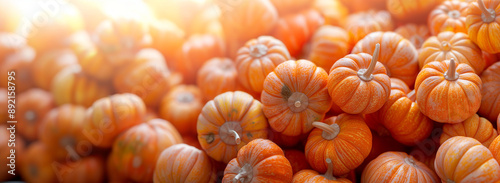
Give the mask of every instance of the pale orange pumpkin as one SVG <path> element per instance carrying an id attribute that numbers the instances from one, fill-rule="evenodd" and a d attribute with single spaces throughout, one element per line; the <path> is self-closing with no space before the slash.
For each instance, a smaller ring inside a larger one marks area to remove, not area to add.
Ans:
<path id="1" fill-rule="evenodd" d="M 440 33 L 445 31 L 460 32 L 467 33 L 467 29 L 465 24 L 467 13 L 468 3 L 457 0 L 447 0 L 440 5 L 435 8 L 429 15 L 428 20 L 428 25 L 432 35 L 436 35 Z"/>
<path id="2" fill-rule="evenodd" d="M 221 58 L 217 57 L 209 60 L 202 66 L 198 72 L 196 81 L 197 85 L 201 91 L 204 101 L 210 100 L 214 98 L 220 94 L 230 91 L 235 91 L 238 87 L 238 76 L 235 64 L 233 61 L 228 58 Z"/>
<path id="3" fill-rule="evenodd" d="M 443 132 L 440 138 L 440 143 L 442 144 L 451 137 L 458 136 L 472 137 L 480 142 L 487 148 L 494 139 L 494 138 L 498 136 L 497 130 L 493 128 L 492 123 L 486 119 L 478 116 L 479 115 L 475 114 L 461 123 L 453 124 L 445 124 L 443 127 Z"/>
<path id="4" fill-rule="evenodd" d="M 307 169 L 305 170 L 301 170 L 301 171 L 294 174 L 293 178 L 292 183 L 298 183 L 317 182 L 338 183 L 351 183 L 351 181 L 345 178 L 337 178 L 333 175 L 333 171 L 334 167 L 332 162 L 330 158 L 326 158 L 326 163 L 328 164 L 328 168 L 325 174 L 321 175 L 316 171 Z"/>
<path id="5" fill-rule="evenodd" d="M 324 24 L 327 25 L 339 26 L 343 27 L 344 25 L 349 12 L 349 10 L 342 4 L 340 0 L 314 0 L 312 6 L 312 7 L 318 11 L 323 15 L 324 19 Z"/>
<path id="6" fill-rule="evenodd" d="M 150 23 L 149 28 L 149 32 L 151 36 L 152 40 L 152 48 L 153 48 L 161 52 L 167 61 L 168 65 L 174 65 L 170 63 L 175 61 L 174 55 L 179 51 L 183 44 L 185 40 L 186 35 L 184 31 L 172 22 L 166 19 L 160 19 L 162 20 L 157 20 Z"/>
<path id="7" fill-rule="evenodd" d="M 78 59 L 72 51 L 68 49 L 60 49 L 58 50 L 53 50 L 46 52 L 39 56 L 35 59 L 31 68 L 33 75 L 33 79 L 37 87 L 46 90 L 50 90 L 52 83 L 53 79 L 57 73 L 68 66 L 78 64 Z"/>
<path id="8" fill-rule="evenodd" d="M 5 58 L 0 61 L 0 73 L 5 73 L 0 76 L 0 87 L 4 88 L 8 88 L 10 86 L 15 88 L 17 94 L 26 91 L 35 86 L 33 78 L 32 68 L 36 53 L 32 48 L 28 47 L 22 47 L 12 53 L 8 54 Z M 9 76 L 12 76 L 10 80 L 9 81 Z M 11 79 L 14 78 L 15 80 Z"/>
<path id="9" fill-rule="evenodd" d="M 500 94 L 500 62 L 497 62 L 491 66 L 484 71 L 481 76 L 481 79 L 483 83 L 483 86 L 481 90 L 482 99 L 481 100 L 481 105 L 479 109 L 478 114 L 486 118 L 491 121 L 495 121 L 497 117 L 500 113 L 500 97 L 498 97 Z"/>
<path id="10" fill-rule="evenodd" d="M 467 12 L 466 25 L 468 30 L 468 34 L 471 40 L 478 45 L 480 49 L 489 53 L 500 53 L 500 44 L 498 44 L 500 40 L 497 35 L 500 30 L 500 19 L 497 18 L 500 16 L 500 1 L 496 0 L 479 0 L 476 2 L 470 2 Z"/>
<path id="11" fill-rule="evenodd" d="M 197 87 L 192 85 L 180 85 L 175 87 L 168 93 L 162 98 L 159 109 L 159 116 L 164 119 L 172 123 L 177 130 L 183 135 L 191 134 L 192 135 L 196 134 L 196 126 L 198 117 L 201 112 L 203 106 L 201 90 Z"/>
<path id="12" fill-rule="evenodd" d="M 382 31 L 392 31 L 394 27 L 391 17 L 389 12 L 383 10 L 379 11 L 370 10 L 365 12 L 359 12 L 348 16 L 346 21 L 345 28 L 349 34 L 352 45 L 355 45 L 358 41 L 362 39 L 367 35 L 373 32 Z"/>
<path id="13" fill-rule="evenodd" d="M 415 48 L 419 49 L 421 48 L 424 41 L 428 39 L 431 35 L 429 30 L 427 26 L 423 24 L 418 24 L 420 25 L 409 23 L 411 24 L 406 24 L 397 28 L 397 29 L 393 31 L 395 32 L 402 36 L 411 42 L 415 47 Z"/>
<path id="14" fill-rule="evenodd" d="M 276 8 L 278 12 L 281 16 L 298 11 L 300 11 L 300 10 L 308 7 L 311 6 L 312 1 L 308 0 L 270 0 L 270 1 Z"/>
<path id="15" fill-rule="evenodd" d="M 311 39 L 311 46 L 308 58 L 314 63 L 318 66 L 328 71 L 336 61 L 350 53 L 352 46 L 349 37 L 348 33 L 343 28 L 327 25 L 323 25 L 316 31 Z"/>
<path id="16" fill-rule="evenodd" d="M 34 88 L 22 93 L 17 96 L 17 103 L 14 108 L 10 108 L 15 110 L 14 115 L 19 123 L 16 126 L 20 135 L 30 141 L 34 141 L 39 139 L 42 133 L 39 133 L 39 128 L 43 125 L 45 116 L 55 107 L 55 102 L 50 92 L 45 91 L 40 89 Z M 9 120 L 15 120 L 10 118 Z M 12 104 L 12 102 L 9 103 Z"/>
<path id="17" fill-rule="evenodd" d="M 422 0 L 418 1 L 412 0 L 387 0 L 387 9 L 393 16 L 401 21 L 406 21 L 406 22 L 410 21 L 414 22 L 423 23 L 427 20 L 427 17 L 430 11 L 436 6 L 440 4 L 446 0 Z"/>

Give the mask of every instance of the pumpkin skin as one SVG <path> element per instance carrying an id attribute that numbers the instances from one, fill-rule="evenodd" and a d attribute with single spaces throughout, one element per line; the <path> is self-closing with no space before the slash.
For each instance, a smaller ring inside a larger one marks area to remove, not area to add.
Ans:
<path id="1" fill-rule="evenodd" d="M 484 117 L 493 122 L 497 119 L 496 118 L 500 113 L 500 97 L 496 97 L 500 94 L 500 75 L 497 73 L 500 73 L 500 62 L 497 62 L 491 66 L 482 73 L 481 78 L 483 85 L 481 92 L 482 97 L 481 101 L 481 105 L 479 109 L 478 114 Z"/>
<path id="2" fill-rule="evenodd" d="M 290 163 L 291 165 L 293 174 L 305 169 L 309 169 L 311 168 L 305 156 L 304 152 L 298 150 L 292 149 L 286 149 L 288 150 L 284 150 L 284 155 Z"/>
<path id="3" fill-rule="evenodd" d="M 409 86 L 413 86 L 416 76 L 418 73 L 418 64 L 417 60 L 418 54 L 417 49 L 408 40 L 397 34 L 393 32 L 375 32 L 369 34 L 364 38 L 359 41 L 354 47 L 351 53 L 355 54 L 358 53 L 366 53 L 370 54 L 374 52 L 375 48 L 375 44 L 380 43 L 381 48 L 379 56 L 377 61 L 381 63 L 386 67 L 387 75 L 390 77 L 394 77 L 402 80 Z"/>
<path id="4" fill-rule="evenodd" d="M 160 117 L 168 121 L 178 130 L 180 134 L 185 135 L 189 134 L 194 135 L 196 134 L 196 126 L 198 117 L 201 112 L 203 105 L 201 92 L 199 88 L 195 86 L 191 85 L 179 85 L 174 88 L 168 93 L 164 96 L 162 100 L 160 105 L 159 112 Z"/>
<path id="5" fill-rule="evenodd" d="M 72 51 L 68 49 L 61 49 L 59 50 L 55 50 L 43 53 L 42 55 L 35 59 L 32 66 L 33 79 L 37 87 L 46 90 L 50 90 L 52 83 L 53 79 L 58 72 L 69 66 L 73 65 L 78 64 L 78 59 Z"/>
<path id="6" fill-rule="evenodd" d="M 61 105 L 71 103 L 69 104 L 81 105 L 85 107 L 91 106 L 93 102 L 103 97 L 107 96 L 111 93 L 110 89 L 107 85 L 85 75 L 79 65 L 73 65 L 63 69 L 54 77 L 52 81 L 51 92 L 54 97 L 55 102 L 58 106 Z"/>
<path id="7" fill-rule="evenodd" d="M 231 59 L 227 58 L 212 58 L 206 62 L 198 72 L 197 77 L 197 85 L 201 91 L 203 95 L 204 101 L 210 100 L 223 93 L 230 91 L 235 91 L 238 86 L 238 76 L 235 64 Z"/>
<path id="8" fill-rule="evenodd" d="M 429 15 L 428 20 L 428 25 L 433 36 L 438 34 L 438 33 L 446 31 L 467 33 L 466 25 L 465 23 L 467 14 L 468 3 L 457 0 L 447 0 L 449 1 L 444 1 L 441 5 L 437 6 Z"/>
<path id="9" fill-rule="evenodd" d="M 300 143 L 306 138 L 308 134 L 305 134 L 297 136 L 290 136 L 284 135 L 281 133 L 275 131 L 270 128 L 268 128 L 268 139 L 272 141 L 281 147 L 288 148 L 294 147 L 298 145 Z"/>
<path id="10" fill-rule="evenodd" d="M 488 68 L 495 63 L 499 61 L 500 61 L 500 54 L 491 54 L 487 52 L 483 51 L 482 50 L 483 58 L 484 62 L 485 60 L 485 68 Z"/>
<path id="11" fill-rule="evenodd" d="M 332 175 L 333 169 L 333 165 L 332 161 L 328 158 L 327 157 L 326 161 L 328 165 L 328 169 L 326 173 L 322 175 L 320 175 L 317 171 L 306 169 L 307 170 L 302 170 L 294 175 L 293 178 L 292 183 L 296 183 L 317 182 L 338 183 L 351 183 L 351 181 L 345 178 L 337 178 Z"/>
<path id="12" fill-rule="evenodd" d="M 402 36 L 411 42 L 415 47 L 415 48 L 419 49 L 421 48 L 424 41 L 428 39 L 431 35 L 429 30 L 427 26 L 423 24 L 415 24 L 409 23 L 411 24 L 406 24 L 397 28 L 394 32 Z"/>
<path id="13" fill-rule="evenodd" d="M 182 143 L 182 138 L 173 125 L 162 119 L 153 119 L 145 123 L 140 124 L 129 129 L 120 135 L 114 142 L 112 151 L 108 158 L 108 170 L 114 171 L 118 174 L 130 180 L 138 182 L 149 182 L 153 181 L 153 176 L 158 157 L 159 157 L 163 150 L 175 144 Z M 133 148 L 133 152 L 129 150 Z"/>
<path id="14" fill-rule="evenodd" d="M 234 182 L 248 183 L 253 182 L 257 183 L 264 182 L 281 183 L 279 182 L 287 183 L 292 181 L 293 171 L 292 173 L 292 168 L 289 162 L 285 157 L 282 149 L 271 141 L 263 139 L 256 139 L 251 141 L 246 145 L 242 147 L 238 153 L 237 157 L 231 160 L 224 171 L 224 176 L 222 180 L 223 183 Z M 274 166 L 267 166 L 272 165 Z"/>
<path id="15" fill-rule="evenodd" d="M 272 129 L 285 135 L 290 136 L 296 136 L 308 133 L 312 128 L 312 122 L 322 120 L 325 114 L 329 110 L 331 103 L 331 99 L 328 94 L 327 85 L 327 74 L 322 68 L 318 67 L 311 62 L 306 60 L 301 60 L 295 61 L 291 60 L 283 63 L 277 66 L 274 71 L 267 76 L 264 82 L 264 89 L 261 96 L 265 116 L 269 119 L 269 123 Z"/>
<path id="16" fill-rule="evenodd" d="M 344 25 L 349 12 L 347 8 L 339 1 L 341 0 L 314 0 L 312 6 L 312 8 L 316 9 L 318 11 L 323 15 L 324 19 L 324 24 L 327 25 L 339 26 L 343 27 Z"/>
<path id="17" fill-rule="evenodd" d="M 11 170 L 10 166 L 11 162 L 8 158 L 11 154 L 11 149 L 15 151 L 14 153 L 16 157 L 15 161 L 16 168 L 21 169 L 23 164 L 22 162 L 25 156 L 25 141 L 20 136 L 16 136 L 14 143 L 10 142 L 9 143 L 11 132 L 9 128 L 11 124 L 3 124 L 3 122 L 0 126 L 0 140 L 1 145 L 0 155 L 5 158 L 0 159 L 0 163 L 5 165 L 0 167 L 0 171 L 5 172 L 0 175 L 0 181 L 7 181 L 12 180 L 17 177 L 6 172 Z M 16 126 L 21 123 L 17 123 Z"/>
<path id="18" fill-rule="evenodd" d="M 128 93 L 116 94 L 97 100 L 86 112 L 86 124 L 83 131 L 84 134 L 93 145 L 106 148 L 111 147 L 116 137 L 121 133 L 134 126 L 143 122 L 143 119 L 146 113 L 146 107 L 143 101 L 136 95 Z"/>
<path id="19" fill-rule="evenodd" d="M 500 44 L 498 44 L 499 38 L 494 36 L 490 38 L 489 36 L 497 34 L 500 30 L 500 19 L 496 18 L 496 17 L 500 16 L 500 11 L 498 10 L 500 7 L 500 1 L 496 0 L 479 0 L 481 1 L 469 3 L 467 12 L 466 25 L 468 30 L 468 34 L 471 40 L 478 45 L 480 49 L 489 53 L 500 53 Z"/>
<path id="20" fill-rule="evenodd" d="M 34 87 L 35 84 L 33 80 L 33 76 L 32 69 L 33 61 L 35 58 L 35 53 L 33 49 L 29 47 L 23 47 L 13 53 L 7 55 L 4 59 L 0 61 L 0 72 L 5 74 L 0 75 L 0 87 L 4 88 L 8 88 L 9 84 L 8 82 L 9 72 L 15 71 L 15 75 L 11 73 L 11 76 L 15 77 L 15 80 L 12 80 L 11 83 L 15 83 L 15 87 L 16 93 L 21 93 L 30 89 Z M 9 85 L 12 86 L 12 84 Z"/>
<path id="21" fill-rule="evenodd" d="M 443 144 L 447 140 L 452 137 L 457 136 L 461 136 L 470 137 L 475 139 L 482 143 L 487 148 L 497 135 L 498 137 L 497 131 L 487 119 L 480 117 L 476 114 L 475 114 L 461 123 L 451 124 L 445 124 L 443 127 L 443 132 L 440 138 L 440 143 Z"/>
<path id="22" fill-rule="evenodd" d="M 16 126 L 18 129 L 20 134 L 29 141 L 33 141 L 39 139 L 39 135 L 38 131 L 41 126 L 43 126 L 43 121 L 45 117 L 50 110 L 55 107 L 54 99 L 50 93 L 40 89 L 34 88 L 20 94 L 17 98 L 17 105 L 16 118 L 18 122 Z"/>
<path id="23" fill-rule="evenodd" d="M 366 53 L 350 54 L 340 59 L 331 67 L 328 79 L 328 91 L 333 100 L 334 103 L 341 108 L 344 112 L 352 114 L 363 114 L 372 113 L 380 109 L 387 100 L 390 94 L 390 79 L 383 64 L 377 61 L 380 48 L 379 43 L 374 53 L 374 57 Z"/>
<path id="24" fill-rule="evenodd" d="M 238 50 L 236 61 L 236 68 L 238 72 L 238 80 L 242 85 L 245 88 L 254 92 L 262 92 L 263 88 L 263 84 L 266 76 L 275 69 L 276 66 L 286 61 L 292 59 L 285 45 L 279 40 L 270 36 L 261 36 L 257 38 L 247 41 L 243 47 Z"/>
<path id="25" fill-rule="evenodd" d="M 237 155 L 239 149 L 252 140 L 259 138 L 267 138 L 268 134 L 267 129 L 268 124 L 266 118 L 262 112 L 263 108 L 261 103 L 245 92 L 235 91 L 237 92 L 227 92 L 219 95 L 212 100 L 206 103 L 198 117 L 197 128 L 198 139 L 202 147 L 210 157 L 217 161 L 228 162 Z"/>
<path id="26" fill-rule="evenodd" d="M 22 180 L 29 182 L 58 182 L 57 176 L 54 170 L 52 164 L 56 162 L 52 157 L 50 153 L 50 149 L 47 148 L 42 142 L 36 142 L 29 145 L 27 149 L 21 162 L 20 173 Z"/>
<path id="27" fill-rule="evenodd" d="M 349 35 L 352 45 L 355 45 L 358 41 L 362 39 L 367 35 L 373 32 L 382 31 L 392 31 L 394 26 L 389 12 L 385 11 L 378 11 L 371 10 L 364 12 L 359 12 L 348 16 L 346 21 L 345 28 Z"/>
<path id="28" fill-rule="evenodd" d="M 490 151 L 478 141 L 470 137 L 456 136 L 458 137 L 453 137 L 444 142 L 439 148 L 436 156 L 435 165 L 435 169 L 437 174 L 441 179 L 442 182 L 495 182 L 500 180 L 500 167 Z"/>
<path id="29" fill-rule="evenodd" d="M 160 20 L 152 21 L 149 26 L 149 32 L 151 36 L 152 40 L 151 47 L 161 52 L 164 57 L 166 58 L 168 65 L 172 65 L 175 63 L 171 63 L 175 58 L 174 56 L 176 53 L 182 46 L 185 41 L 186 37 L 186 33 L 182 29 L 172 22 L 166 19 L 162 19 Z"/>
<path id="30" fill-rule="evenodd" d="M 183 143 L 196 148 L 202 150 L 202 148 L 198 140 L 197 135 L 183 135 L 182 138 L 183 139 Z"/>
<path id="31" fill-rule="evenodd" d="M 298 11 L 299 11 L 305 7 L 309 7 L 311 5 L 312 1 L 308 0 L 270 0 L 270 1 L 274 6 L 277 10 L 280 16 L 281 16 Z"/>
<path id="32" fill-rule="evenodd" d="M 352 46 L 349 37 L 348 32 L 341 28 L 329 25 L 323 25 L 316 31 L 311 39 L 311 50 L 309 54 L 309 59 L 318 66 L 328 71 L 336 61 L 350 53 Z"/>
<path id="33" fill-rule="evenodd" d="M 305 151 L 306 158 L 313 169 L 319 172 L 326 172 L 328 166 L 324 159 L 328 158 L 332 161 L 334 166 L 333 173 L 334 176 L 340 176 L 348 173 L 358 167 L 369 154 L 372 147 L 372 135 L 368 127 L 361 116 L 348 114 L 344 113 L 336 117 L 331 117 L 323 121 L 325 123 L 319 122 L 313 124 L 316 128 L 312 130 L 307 140 Z M 358 149 L 355 151 L 352 149 Z"/>
<path id="34" fill-rule="evenodd" d="M 169 147 L 161 152 L 161 153 L 156 164 L 153 181 L 156 183 L 181 182 L 195 182 L 204 183 L 211 182 L 209 183 L 215 182 L 216 176 L 215 168 L 210 159 L 205 152 L 194 147 L 184 144 L 177 144 Z"/>
<path id="35" fill-rule="evenodd" d="M 59 172 L 63 172 L 65 174 L 61 174 L 59 178 L 60 182 L 65 183 L 65 182 L 70 183 L 79 183 L 92 182 L 97 183 L 104 182 L 105 174 L 105 163 L 102 157 L 95 156 L 91 156 L 89 157 L 83 158 L 75 162 L 71 162 L 67 164 L 62 166 Z"/>
<path id="36" fill-rule="evenodd" d="M 365 169 L 361 177 L 361 183 L 378 182 L 426 182 L 439 183 L 439 177 L 430 169 L 424 164 L 403 152 L 398 152 L 390 151 L 382 154 L 375 159 L 370 162 Z"/>
<path id="37" fill-rule="evenodd" d="M 422 0 L 417 3 L 416 1 L 412 0 L 387 0 L 387 9 L 393 16 L 401 21 L 410 21 L 414 22 L 423 23 L 426 21 L 430 11 L 435 7 L 446 0 Z"/>
<path id="38" fill-rule="evenodd" d="M 461 122 L 475 114 L 479 109 L 481 98 L 481 92 L 482 82 L 478 75 L 474 73 L 473 69 L 468 64 L 456 64 L 454 59 L 437 62 L 431 62 L 425 65 L 420 72 L 417 77 L 415 85 L 416 96 L 416 100 L 422 113 L 434 121 L 442 123 L 457 123 Z"/>
<path id="39" fill-rule="evenodd" d="M 79 156 L 85 156 L 90 154 L 81 148 L 83 148 L 91 146 L 82 132 L 82 130 L 86 122 L 85 119 L 86 108 L 76 105 L 66 104 L 53 109 L 44 116 L 43 123 L 39 126 L 40 141 L 45 144 L 47 148 L 51 149 L 51 154 L 55 160 L 62 161 L 72 159 L 78 159 Z"/>
<path id="40" fill-rule="evenodd" d="M 471 66 L 477 74 L 481 74 L 481 73 L 485 68 L 485 63 L 482 57 L 482 53 L 480 49 L 470 40 L 468 34 L 460 33 L 455 33 L 447 31 L 448 32 L 442 32 L 435 36 L 431 37 L 425 41 L 419 53 L 418 60 L 420 68 L 421 68 L 426 64 L 433 61 L 439 61 L 448 60 L 452 58 L 459 63 L 465 63 Z"/>
<path id="41" fill-rule="evenodd" d="M 489 149 L 491 152 L 493 156 L 500 165 L 500 136 L 497 136 L 492 142 L 489 147 Z"/>

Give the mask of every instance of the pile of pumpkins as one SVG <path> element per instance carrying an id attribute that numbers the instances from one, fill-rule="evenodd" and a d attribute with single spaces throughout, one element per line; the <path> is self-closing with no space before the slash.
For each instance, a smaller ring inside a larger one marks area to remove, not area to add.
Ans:
<path id="1" fill-rule="evenodd" d="M 32 182 L 268 182 L 499 182 L 500 177 L 500 0 L 130 0 L 126 1 L 74 0 L 60 1 L 14 0 L 0 0 L 0 164 L 0 181 L 17 180 Z M 8 93 L 8 74 L 15 71 L 15 119 L 9 118 L 8 100 L 14 95 Z M 15 149 L 15 175 L 9 174 L 8 157 L 11 149 Z M 7 146 L 12 133 L 6 129 L 15 124 L 15 147 Z"/>

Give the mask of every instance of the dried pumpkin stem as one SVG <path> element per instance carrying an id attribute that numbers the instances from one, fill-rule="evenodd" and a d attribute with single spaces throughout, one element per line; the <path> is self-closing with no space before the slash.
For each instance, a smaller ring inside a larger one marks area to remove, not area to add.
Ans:
<path id="1" fill-rule="evenodd" d="M 264 56 L 266 54 L 267 54 L 268 49 L 265 45 L 259 44 L 255 45 L 254 45 L 250 47 L 250 56 L 255 57 L 253 58 L 258 58 Z"/>
<path id="2" fill-rule="evenodd" d="M 81 159 L 81 158 L 73 147 L 69 145 L 66 145 L 65 148 L 68 153 L 73 160 L 77 161 Z"/>
<path id="3" fill-rule="evenodd" d="M 241 143 L 241 139 L 239 135 L 236 131 L 232 130 L 229 131 L 231 135 L 232 136 L 236 139 L 235 140 L 236 144 L 240 144 Z"/>
<path id="4" fill-rule="evenodd" d="M 33 123 L 35 122 L 36 118 L 36 113 L 32 110 L 28 110 L 24 115 L 24 117 L 28 122 Z"/>
<path id="5" fill-rule="evenodd" d="M 322 137 L 327 140 L 331 140 L 335 138 L 337 136 L 340 131 L 340 127 L 336 124 L 329 125 L 325 123 L 321 122 L 313 122 L 312 125 L 317 128 L 321 129 L 323 132 Z"/>
<path id="6" fill-rule="evenodd" d="M 336 180 L 336 179 L 333 175 L 333 164 L 330 158 L 326 158 L 326 160 L 325 160 L 327 164 L 327 170 L 325 174 L 323 175 L 326 179 L 331 180 Z"/>
<path id="7" fill-rule="evenodd" d="M 457 80 L 458 78 L 458 76 L 456 74 L 456 64 L 454 59 L 452 58 L 451 57 L 449 67 L 445 74 L 445 79 L 452 81 Z"/>
<path id="8" fill-rule="evenodd" d="M 495 11 L 493 10 L 487 9 L 483 1 L 484 0 L 478 0 L 478 5 L 483 14 L 482 18 L 483 22 L 488 23 L 493 22 L 495 18 Z"/>
<path id="9" fill-rule="evenodd" d="M 361 79 L 368 81 L 372 79 L 372 74 L 374 70 L 376 64 L 379 57 L 380 48 L 380 44 L 378 43 L 377 43 L 369 66 L 364 72 L 361 76 Z"/>

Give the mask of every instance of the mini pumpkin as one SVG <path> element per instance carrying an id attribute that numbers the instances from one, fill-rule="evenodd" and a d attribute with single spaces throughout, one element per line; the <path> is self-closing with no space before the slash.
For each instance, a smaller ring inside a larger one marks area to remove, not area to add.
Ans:
<path id="1" fill-rule="evenodd" d="M 477 2 L 473 2 L 469 3 L 467 14 L 466 23 L 468 34 L 471 40 L 475 43 L 483 50 L 489 53 L 500 53 L 500 44 L 498 44 L 499 40 L 498 36 L 493 36 L 498 34 L 500 31 L 500 19 L 496 18 L 500 15 L 499 7 L 500 9 L 500 1 L 496 0 L 478 0 Z"/>
<path id="2" fill-rule="evenodd" d="M 191 85 L 180 85 L 175 87 L 168 93 L 164 96 L 162 100 L 160 105 L 159 112 L 160 117 L 172 123 L 177 130 L 182 134 L 196 134 L 196 125 L 198 117 L 201 112 L 203 105 L 202 98 L 202 94 L 198 87 Z"/>
<path id="3" fill-rule="evenodd" d="M 349 11 L 346 6 L 342 4 L 340 0 L 314 0 L 312 6 L 312 7 L 318 11 L 323 15 L 324 19 L 324 24 L 327 25 L 339 26 L 343 27 L 347 18 Z"/>
<path id="4" fill-rule="evenodd" d="M 372 136 L 372 148 L 370 152 L 366 158 L 364 159 L 363 163 L 356 168 L 355 171 L 357 175 L 361 175 L 368 164 L 382 154 L 386 152 L 391 151 L 405 152 L 409 149 L 404 145 L 395 140 L 390 135 L 380 134 L 375 131 L 371 130 Z M 368 121 L 367 119 L 364 121 Z"/>
<path id="5" fill-rule="evenodd" d="M 65 164 L 60 165 L 60 169 L 56 171 L 60 174 L 57 174 L 59 179 L 61 183 L 82 183 L 89 182 L 98 183 L 105 182 L 105 163 L 103 158 L 96 156 L 89 156 L 91 157 L 86 157 L 74 162 L 70 162 Z"/>
<path id="6" fill-rule="evenodd" d="M 255 183 L 265 182 L 282 183 L 280 182 L 286 183 L 291 182 L 293 174 L 291 165 L 285 157 L 282 149 L 271 141 L 263 139 L 256 139 L 251 141 L 240 149 L 236 158 L 231 160 L 224 171 L 224 176 L 221 182 L 228 183 L 226 182 Z"/>
<path id="7" fill-rule="evenodd" d="M 350 40 L 352 45 L 355 45 L 358 41 L 362 39 L 367 35 L 373 32 L 382 31 L 392 31 L 394 27 L 391 17 L 389 12 L 383 10 L 379 11 L 370 10 L 365 12 L 359 12 L 348 16 L 346 21 L 345 28 L 349 34 Z"/>
<path id="8" fill-rule="evenodd" d="M 492 142 L 489 147 L 489 149 L 491 152 L 493 156 L 500 165 L 500 136 L 497 136 Z"/>
<path id="9" fill-rule="evenodd" d="M 298 11 L 299 11 L 304 8 L 310 6 L 312 2 L 309 0 L 270 0 L 270 1 L 274 6 L 277 10 L 280 15 L 284 15 Z"/>
<path id="10" fill-rule="evenodd" d="M 32 68 L 33 79 L 37 87 L 49 91 L 52 85 L 53 78 L 55 77 L 58 72 L 69 66 L 73 65 L 78 64 L 78 59 L 72 51 L 68 49 L 61 49 L 57 50 L 52 50 L 48 52 L 43 53 L 35 59 L 33 63 Z"/>
<path id="11" fill-rule="evenodd" d="M 417 2 L 413 0 L 387 0 L 387 9 L 393 16 L 401 21 L 410 21 L 414 22 L 423 23 L 427 20 L 427 17 L 430 11 L 436 6 L 440 4 L 446 0 L 422 0 Z"/>
<path id="12" fill-rule="evenodd" d="M 446 31 L 467 33 L 467 30 L 465 22 L 466 21 L 467 11 L 468 5 L 469 3 L 458 0 L 446 0 L 442 4 L 438 6 L 429 14 L 428 21 L 429 28 L 433 36 L 438 34 L 438 33 Z"/>
<path id="13" fill-rule="evenodd" d="M 7 55 L 4 59 L 0 61 L 0 72 L 5 74 L 0 75 L 0 87 L 5 88 L 11 87 L 15 85 L 15 89 L 16 93 L 20 93 L 28 90 L 34 87 L 35 85 L 33 78 L 34 77 L 32 72 L 33 62 L 35 58 L 36 53 L 32 48 L 28 47 L 23 47 L 18 50 L 14 52 Z M 8 77 L 12 76 L 10 80 Z M 11 79 L 13 78 L 16 80 Z"/>
<path id="14" fill-rule="evenodd" d="M 443 144 L 447 140 L 452 137 L 457 136 L 461 136 L 470 137 L 475 139 L 482 143 L 487 148 L 497 135 L 498 137 L 497 131 L 487 119 L 480 117 L 476 114 L 475 114 L 461 123 L 451 124 L 445 124 L 443 127 L 443 132 L 440 138 L 440 143 Z"/>
<path id="15" fill-rule="evenodd" d="M 414 24 L 410 23 L 399 27 L 393 32 L 395 32 L 410 41 L 415 47 L 415 48 L 419 49 L 421 48 L 424 41 L 428 39 L 431 35 L 429 30 L 427 26 L 424 24 Z"/>
<path id="16" fill-rule="evenodd" d="M 481 101 L 481 105 L 479 109 L 478 114 L 484 117 L 493 122 L 500 113 L 500 97 L 498 97 L 500 94 L 500 75 L 497 73 L 500 73 L 500 62 L 497 62 L 491 66 L 482 73 L 481 78 L 483 85 L 481 92 L 482 97 Z"/>
<path id="17" fill-rule="evenodd" d="M 328 164 L 328 168 L 325 174 L 321 175 L 316 171 L 307 169 L 305 170 L 301 170 L 301 171 L 294 174 L 292 182 L 295 183 L 319 182 L 336 183 L 351 183 L 351 181 L 345 178 L 337 178 L 333 176 L 334 165 L 333 164 L 331 159 L 327 158 L 326 158 L 325 162 Z"/>
<path id="18" fill-rule="evenodd" d="M 237 155 L 239 149 L 252 140 L 258 138 L 267 138 L 268 134 L 267 129 L 268 124 L 266 118 L 262 112 L 263 108 L 261 103 L 245 92 L 235 91 L 237 92 L 227 92 L 219 95 L 212 100 L 206 103 L 198 117 L 197 128 L 198 139 L 202 147 L 210 157 L 217 161 L 228 162 Z"/>
<path id="19" fill-rule="evenodd" d="M 58 182 L 57 176 L 54 170 L 52 165 L 57 162 L 52 158 L 50 151 L 42 142 L 36 142 L 29 145 L 25 153 L 22 161 L 20 161 L 22 165 L 20 167 L 20 174 L 23 181 L 30 182 Z"/>
<path id="20" fill-rule="evenodd" d="M 328 25 L 323 25 L 315 32 L 311 39 L 311 50 L 309 54 L 309 59 L 318 66 L 328 71 L 336 61 L 350 53 L 352 46 L 347 32 L 343 29 L 339 27 Z"/>
<path id="21" fill-rule="evenodd" d="M 166 59 L 168 65 L 172 65 L 175 63 L 170 63 L 175 60 L 174 56 L 176 52 L 180 50 L 182 46 L 185 41 L 186 34 L 183 30 L 170 20 L 166 19 L 157 20 L 153 21 L 149 24 L 149 32 L 151 36 L 152 40 L 152 48 L 153 48 L 161 52 Z"/>
<path id="22" fill-rule="evenodd" d="M 434 121 L 444 123 L 457 123 L 461 122 L 475 114 L 480 107 L 482 82 L 480 78 L 469 65 L 458 63 L 457 65 L 453 58 L 451 60 L 447 60 L 440 62 L 437 61 L 426 64 L 418 74 L 415 85 L 416 96 L 416 100 L 422 113 Z"/>
<path id="23" fill-rule="evenodd" d="M 310 169 L 310 166 L 305 156 L 304 152 L 298 150 L 292 149 L 286 149 L 288 150 L 284 150 L 284 154 L 287 159 L 290 163 L 292 168 L 293 174 L 305 169 Z"/>
<path id="24" fill-rule="evenodd" d="M 321 68 L 309 61 L 305 60 L 299 60 L 295 61 L 291 60 L 283 63 L 277 66 L 274 71 L 267 76 L 264 82 L 264 89 L 261 96 L 261 99 L 265 116 L 269 119 L 269 123 L 272 129 L 285 135 L 290 136 L 296 136 L 308 133 L 313 127 L 312 122 L 322 120 L 325 114 L 329 109 L 331 104 L 331 99 L 328 94 L 327 85 L 327 73 Z"/>
<path id="25" fill-rule="evenodd" d="M 45 117 L 50 110 L 55 107 L 54 99 L 50 93 L 46 91 L 40 89 L 34 88 L 20 94 L 17 98 L 17 110 L 15 114 L 16 118 L 18 122 L 16 126 L 17 126 L 19 130 L 19 134 L 28 140 L 33 141 L 38 140 L 42 133 L 39 133 L 39 128 L 43 125 L 43 121 Z"/>
<path id="26" fill-rule="evenodd" d="M 197 77 L 197 85 L 201 91 L 205 102 L 206 101 L 210 100 L 221 94 L 230 91 L 235 91 L 238 87 L 238 75 L 235 64 L 233 61 L 228 58 L 212 58 L 205 63 L 198 72 Z"/>

